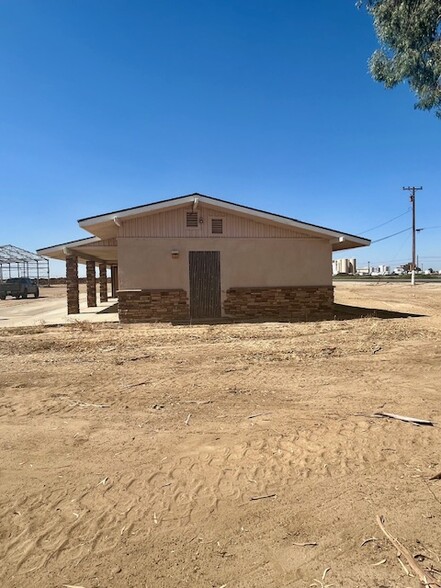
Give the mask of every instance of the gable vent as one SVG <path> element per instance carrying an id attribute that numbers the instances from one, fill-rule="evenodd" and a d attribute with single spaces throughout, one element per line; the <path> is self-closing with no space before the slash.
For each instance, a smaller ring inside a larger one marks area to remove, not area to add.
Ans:
<path id="1" fill-rule="evenodd" d="M 223 232 L 223 219 L 212 218 L 211 223 L 211 230 L 212 234 L 222 234 Z"/>
<path id="2" fill-rule="evenodd" d="M 186 227 L 191 228 L 197 228 L 198 226 L 198 213 L 196 212 L 187 212 L 186 215 Z"/>

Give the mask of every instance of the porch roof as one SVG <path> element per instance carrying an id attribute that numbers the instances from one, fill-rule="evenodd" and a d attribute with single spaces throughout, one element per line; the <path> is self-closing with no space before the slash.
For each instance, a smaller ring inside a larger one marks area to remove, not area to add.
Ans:
<path id="1" fill-rule="evenodd" d="M 77 256 L 80 263 L 84 263 L 88 260 L 99 262 L 106 262 L 108 265 L 117 263 L 117 246 L 116 239 L 102 239 L 96 236 L 83 239 L 71 241 L 51 246 L 37 250 L 38 254 L 47 256 L 53 259 L 65 260 L 67 256 L 72 255 Z"/>

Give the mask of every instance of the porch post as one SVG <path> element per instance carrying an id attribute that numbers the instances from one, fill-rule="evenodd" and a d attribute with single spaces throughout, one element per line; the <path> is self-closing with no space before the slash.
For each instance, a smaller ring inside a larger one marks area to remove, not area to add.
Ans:
<path id="1" fill-rule="evenodd" d="M 108 302 L 108 296 L 107 273 L 107 268 L 106 263 L 101 262 L 99 265 L 99 286 L 100 302 Z"/>
<path id="2" fill-rule="evenodd" d="M 87 307 L 97 307 L 96 286 L 96 266 L 94 261 L 86 260 L 86 278 L 87 300 Z"/>
<path id="3" fill-rule="evenodd" d="M 79 300 L 78 264 L 78 256 L 68 255 L 66 258 L 66 273 L 67 295 L 67 314 L 76 314 L 80 313 Z"/>
<path id="4" fill-rule="evenodd" d="M 112 265 L 111 268 L 111 295 L 113 298 L 117 297 L 117 291 L 119 286 L 118 283 L 118 266 L 116 265 Z"/>

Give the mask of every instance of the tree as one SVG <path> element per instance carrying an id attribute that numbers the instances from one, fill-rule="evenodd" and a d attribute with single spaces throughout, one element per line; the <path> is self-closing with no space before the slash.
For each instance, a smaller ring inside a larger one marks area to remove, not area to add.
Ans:
<path id="1" fill-rule="evenodd" d="M 407 81 L 419 100 L 414 107 L 425 110 L 434 110 L 437 116 L 441 118 L 441 0 L 366 0 L 367 11 L 372 15 L 376 32 L 382 48 L 374 52 L 369 63 L 371 74 L 375 80 L 384 84 L 386 88 L 392 88 L 403 82 Z M 364 0 L 359 0 L 358 5 L 362 4 Z"/>

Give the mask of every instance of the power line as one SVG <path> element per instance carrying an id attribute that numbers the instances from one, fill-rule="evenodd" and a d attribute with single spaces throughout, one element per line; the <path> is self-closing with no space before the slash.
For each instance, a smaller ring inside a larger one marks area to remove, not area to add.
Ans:
<path id="1" fill-rule="evenodd" d="M 407 250 L 407 248 L 409 237 L 409 233 L 405 233 L 399 241 L 398 247 L 394 250 L 394 254 L 391 257 L 390 262 L 395 265 L 399 265 L 401 263 L 407 263 L 408 259 L 407 254 L 405 259 L 401 258 L 404 253 L 404 246 Z"/>
<path id="2" fill-rule="evenodd" d="M 376 240 L 372 241 L 371 244 L 377 243 L 393 237 L 397 235 L 401 234 L 412 229 L 412 227 L 409 227 L 405 229 L 392 234 Z"/>
<path id="3" fill-rule="evenodd" d="M 378 228 L 380 228 L 404 216 L 410 212 L 411 208 L 410 206 L 405 212 L 381 224 L 364 231 L 359 234 L 363 235 L 374 230 Z"/>

